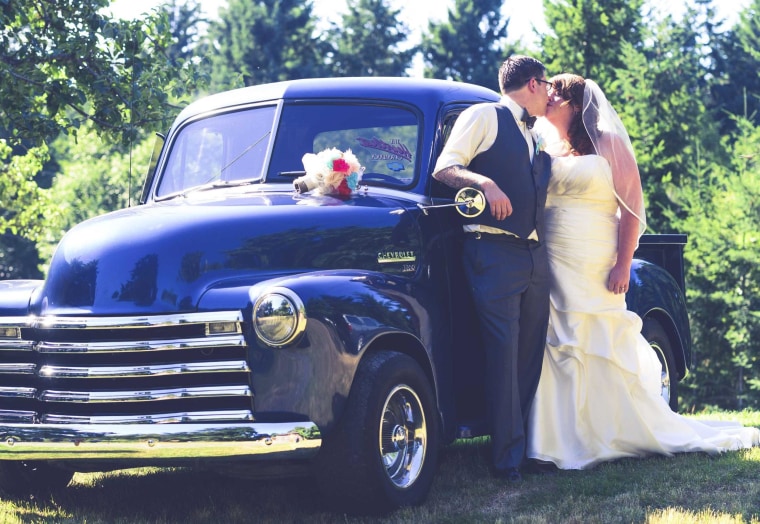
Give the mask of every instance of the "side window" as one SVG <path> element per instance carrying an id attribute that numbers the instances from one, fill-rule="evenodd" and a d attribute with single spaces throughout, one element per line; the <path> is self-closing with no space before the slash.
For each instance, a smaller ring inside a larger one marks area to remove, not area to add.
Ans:
<path id="1" fill-rule="evenodd" d="M 441 146 L 445 144 L 449 137 L 454 124 L 458 117 L 461 113 L 464 108 L 459 108 L 455 111 L 449 112 L 444 118 L 441 133 L 442 137 Z"/>
<path id="2" fill-rule="evenodd" d="M 435 158 L 432 165 L 434 165 L 451 133 L 451 131 L 458 117 L 467 106 L 459 106 L 450 109 L 442 119 L 442 123 L 439 132 L 439 137 L 436 144 Z M 432 180 L 431 197 L 449 198 L 453 198 L 456 192 L 454 189 L 434 179 Z"/>

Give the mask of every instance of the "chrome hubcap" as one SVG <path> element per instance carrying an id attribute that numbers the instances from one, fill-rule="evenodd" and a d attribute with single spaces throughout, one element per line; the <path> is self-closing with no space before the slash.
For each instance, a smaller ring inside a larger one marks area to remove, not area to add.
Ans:
<path id="1" fill-rule="evenodd" d="M 659 345 L 655 343 L 650 343 L 651 347 L 656 353 L 661 364 L 661 395 L 665 400 L 666 402 L 670 403 L 671 394 L 670 379 L 670 375 L 667 361 L 664 356 L 663 352 Z"/>
<path id="2" fill-rule="evenodd" d="M 406 488 L 413 484 L 419 476 L 423 466 L 427 442 L 427 430 L 424 412 L 419 398 L 412 389 L 404 385 L 399 385 L 392 390 L 386 399 L 380 426 L 379 445 L 380 454 L 387 473 L 392 483 L 400 488 Z"/>

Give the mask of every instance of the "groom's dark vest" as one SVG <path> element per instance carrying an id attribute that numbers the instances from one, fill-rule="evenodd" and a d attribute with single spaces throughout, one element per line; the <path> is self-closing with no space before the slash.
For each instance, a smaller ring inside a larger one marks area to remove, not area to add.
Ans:
<path id="1" fill-rule="evenodd" d="M 531 164 L 529 147 L 509 108 L 501 104 L 494 104 L 498 120 L 498 132 L 493 145 L 487 150 L 475 156 L 467 167 L 469 170 L 486 176 L 494 181 L 510 199 L 513 209 L 512 215 L 501 221 L 495 219 L 488 208 L 472 222 L 509 231 L 526 240 L 534 228 L 538 233 L 539 239 L 543 241 L 543 212 L 546 199 L 546 192 L 550 171 L 550 161 L 546 153 L 535 154 L 533 165 Z"/>

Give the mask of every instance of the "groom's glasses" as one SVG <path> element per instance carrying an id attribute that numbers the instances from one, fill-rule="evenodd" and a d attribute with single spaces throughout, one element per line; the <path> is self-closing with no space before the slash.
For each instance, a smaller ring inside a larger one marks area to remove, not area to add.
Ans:
<path id="1" fill-rule="evenodd" d="M 535 77 L 534 76 L 535 81 L 545 84 L 546 84 L 547 93 L 548 92 L 552 90 L 554 86 L 553 82 L 548 81 Z"/>

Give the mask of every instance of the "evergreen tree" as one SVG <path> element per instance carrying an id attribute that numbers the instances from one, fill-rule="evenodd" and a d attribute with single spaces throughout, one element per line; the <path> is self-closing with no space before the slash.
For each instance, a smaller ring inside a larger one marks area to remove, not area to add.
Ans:
<path id="1" fill-rule="evenodd" d="M 550 75 L 565 72 L 578 74 L 593 79 L 602 86 L 607 85 L 615 78 L 615 71 L 625 66 L 621 47 L 626 42 L 635 47 L 641 45 L 643 29 L 642 7 L 645 0 L 544 0 L 544 16 L 550 31 L 541 37 L 542 57 Z"/>
<path id="2" fill-rule="evenodd" d="M 692 164 L 694 176 L 684 179 L 671 194 L 683 212 L 669 214 L 674 226 L 689 236 L 689 243 L 685 252 L 686 272 L 688 281 L 687 294 L 696 362 L 682 392 L 685 403 L 701 407 L 716 406 L 725 409 L 757 408 L 760 404 L 760 290 L 760 267 L 757 263 L 757 254 L 760 247 L 760 141 L 760 129 L 745 119 L 738 119 L 738 137 L 725 136 L 721 143 L 730 154 L 730 162 L 724 165 L 705 162 Z"/>
<path id="3" fill-rule="evenodd" d="M 329 35 L 335 49 L 331 54 L 332 76 L 403 76 L 411 64 L 412 58 L 417 51 L 414 47 L 406 46 L 406 49 L 400 49 L 408 38 L 409 28 L 398 19 L 400 9 L 393 9 L 386 0 L 348 0 L 347 6 L 348 12 L 342 16 L 342 24 L 333 26 Z"/>
<path id="4" fill-rule="evenodd" d="M 173 40 L 168 50 L 168 55 L 174 64 L 182 64 L 194 59 L 203 59 L 207 50 L 200 33 L 207 28 L 209 21 L 203 17 L 199 0 L 171 0 L 163 6 L 167 14 Z"/>
<path id="5" fill-rule="evenodd" d="M 509 19 L 503 20 L 500 13 L 503 0 L 455 0 L 453 9 L 448 9 L 448 20 L 440 23 L 429 22 L 427 33 L 422 37 L 421 50 L 425 66 L 424 75 L 428 77 L 457 80 L 481 85 L 498 91 L 498 70 L 501 64 L 515 49 L 505 45 Z"/>
<path id="6" fill-rule="evenodd" d="M 325 43 L 316 33 L 315 22 L 312 16 L 312 4 L 310 0 L 229 0 L 227 8 L 220 8 L 219 20 L 212 22 L 209 31 L 212 72 L 212 89 L 217 91 L 233 87 L 246 86 L 291 79 L 321 76 L 325 71 L 324 58 L 328 50 Z"/>
<path id="7" fill-rule="evenodd" d="M 716 106 L 720 110 L 721 128 L 724 132 L 733 131 L 736 120 L 729 115 L 747 118 L 756 125 L 760 124 L 760 0 L 752 0 L 749 6 L 740 11 L 738 21 L 734 27 L 720 38 L 714 48 L 713 54 L 716 64 L 713 85 L 713 92 Z"/>
<path id="8" fill-rule="evenodd" d="M 708 71 L 703 62 L 707 51 L 701 42 L 703 33 L 696 10 L 688 9 L 681 21 L 668 17 L 658 23 L 647 43 L 637 48 L 627 43 L 622 46 L 621 57 L 626 66 L 612 73 L 618 78 L 608 88 L 632 139 L 647 199 L 647 212 L 650 231 L 666 232 L 671 229 L 662 211 L 674 208 L 669 193 L 669 189 L 694 175 L 690 168 L 696 160 L 720 162 L 723 154 L 715 114 L 705 105 L 709 98 Z"/>

